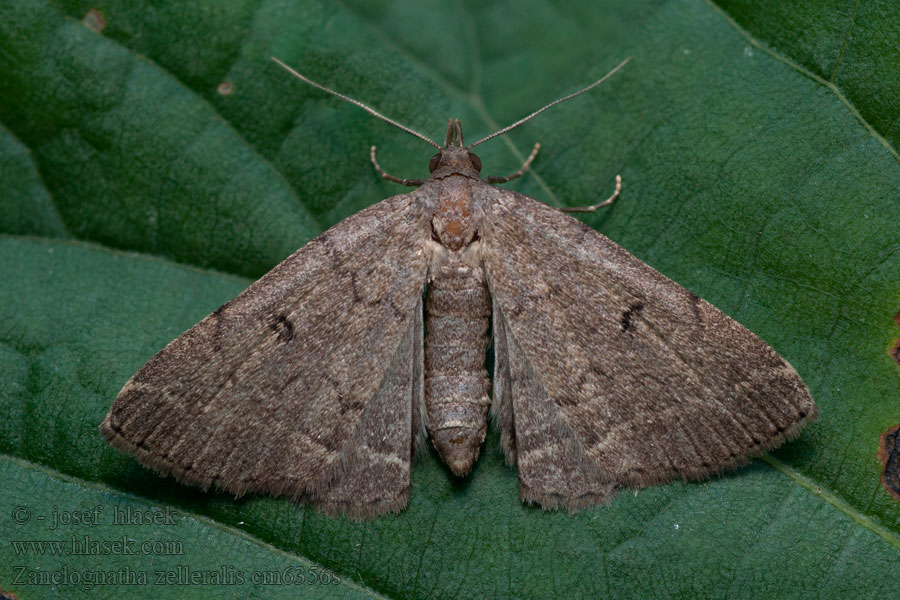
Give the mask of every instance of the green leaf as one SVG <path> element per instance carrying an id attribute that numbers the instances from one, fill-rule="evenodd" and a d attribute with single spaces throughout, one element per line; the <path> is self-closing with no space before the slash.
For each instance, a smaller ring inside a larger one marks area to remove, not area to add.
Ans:
<path id="1" fill-rule="evenodd" d="M 893 319 L 900 306 L 898 103 L 900 14 L 867 4 L 702 1 L 560 4 L 535 1 L 483 3 L 395 2 L 161 3 L 6 0 L 0 7 L 0 282 L 0 469 L 9 493 L 0 495 L 0 587 L 24 597 L 390 597 L 869 597 L 893 594 L 900 549 L 900 505 L 881 487 L 878 437 L 899 419 L 900 371 L 886 352 L 900 333 Z M 490 434 L 472 476 L 455 481 L 431 452 L 414 467 L 411 506 L 401 514 L 362 523 L 327 517 L 280 499 L 205 492 L 160 477 L 105 444 L 96 429 L 122 384 L 152 354 L 317 233 L 367 205 L 405 190 L 378 178 L 368 161 L 369 146 L 377 143 L 381 165 L 402 177 L 423 177 L 432 148 L 351 106 L 295 80 L 268 59 L 273 54 L 312 78 L 352 95 L 432 138 L 440 138 L 448 116 L 463 119 L 467 140 L 478 138 L 599 77 L 628 55 L 633 61 L 610 81 L 478 150 L 487 174 L 514 172 L 536 140 L 543 146 L 532 171 L 512 187 L 554 205 L 583 205 L 605 198 L 620 172 L 625 191 L 611 208 L 583 218 L 639 257 L 750 327 L 791 362 L 808 383 L 822 414 L 800 439 L 744 469 L 704 482 L 653 487 L 573 515 L 545 512 L 519 502 L 516 471 L 504 464 L 496 433 Z M 111 552 L 114 541 L 182 543 L 182 553 L 126 554 Z M 86 540 L 111 551 L 86 555 L 18 542 Z M 116 524 L 109 516 L 128 508 L 147 515 L 175 513 L 174 523 Z M 127 573 L 176 573 L 160 584 L 127 585 Z M 306 575 L 302 583 L 257 579 L 269 572 Z M 334 573 L 336 582 L 308 581 L 310 573 Z M 81 521 L 52 528 L 56 516 Z M 99 523 L 84 521 L 99 506 Z"/>

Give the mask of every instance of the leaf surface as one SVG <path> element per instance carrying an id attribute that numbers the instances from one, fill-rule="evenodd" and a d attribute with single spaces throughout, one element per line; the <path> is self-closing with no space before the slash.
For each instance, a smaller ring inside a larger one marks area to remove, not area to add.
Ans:
<path id="1" fill-rule="evenodd" d="M 563 5 L 544 2 L 266 2 L 166 3 L 9 0 L 0 5 L 0 282 L 0 467 L 12 493 L 0 496 L 0 587 L 23 598 L 134 597 L 613 597 L 871 597 L 892 594 L 900 551 L 900 505 L 881 487 L 877 438 L 899 419 L 900 372 L 887 352 L 900 333 L 893 319 L 900 308 L 900 243 L 896 234 L 900 194 L 897 137 L 900 14 L 865 3 L 652 1 Z M 710 481 L 653 487 L 572 516 L 520 504 L 515 469 L 504 465 L 496 432 L 490 434 L 472 476 L 456 481 L 430 452 L 414 468 L 411 504 L 402 514 L 362 523 L 333 519 L 279 499 L 206 493 L 160 477 L 105 445 L 96 429 L 123 382 L 156 351 L 316 234 L 365 206 L 405 190 L 378 178 L 368 161 L 369 146 L 377 143 L 380 164 L 399 177 L 423 177 L 433 149 L 351 106 L 293 79 L 268 59 L 272 55 L 437 140 L 449 117 L 459 118 L 472 141 L 599 77 L 628 55 L 630 65 L 602 86 L 477 149 L 488 175 L 514 172 L 537 140 L 543 145 L 532 172 L 510 186 L 553 205 L 585 205 L 607 197 L 619 172 L 626 186 L 616 204 L 583 220 L 756 332 L 792 363 L 811 388 L 822 415 L 799 439 L 749 467 Z M 180 565 L 210 573 L 229 564 L 246 577 L 241 584 L 104 585 L 15 583 L 22 572 L 171 571 Z M 70 539 L 167 539 L 184 543 L 182 555 L 34 555 L 13 541 Z M 334 573 L 341 583 L 254 585 L 251 575 L 271 568 Z M 177 524 L 121 525 L 109 521 L 116 508 L 178 511 Z M 102 505 L 103 523 L 49 528 L 53 511 L 86 512 Z M 20 524 L 13 515 L 23 505 L 34 518 Z"/>

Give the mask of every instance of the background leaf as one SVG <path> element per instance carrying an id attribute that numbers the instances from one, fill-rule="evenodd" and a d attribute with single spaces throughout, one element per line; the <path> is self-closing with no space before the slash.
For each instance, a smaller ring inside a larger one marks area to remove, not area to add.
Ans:
<path id="1" fill-rule="evenodd" d="M 103 2 L 7 0 L 0 7 L 0 347 L 0 467 L 9 493 L 0 496 L 0 587 L 23 598 L 279 596 L 492 597 L 865 597 L 892 593 L 900 550 L 900 507 L 879 484 L 878 436 L 899 420 L 900 373 L 886 352 L 899 333 L 893 318 L 900 308 L 900 244 L 896 235 L 900 181 L 897 148 L 900 15 L 878 3 L 645 1 L 625 3 L 471 2 Z M 537 139 L 544 147 L 531 172 L 514 187 L 553 205 L 582 205 L 604 198 L 621 172 L 625 193 L 610 209 L 584 218 L 635 255 L 726 311 L 774 346 L 805 377 L 822 413 L 800 439 L 752 466 L 711 481 L 650 488 L 576 515 L 549 513 L 519 503 L 515 469 L 505 467 L 493 432 L 471 477 L 458 482 L 429 454 L 414 468 L 411 504 L 405 512 L 364 523 L 332 519 L 279 499 L 206 493 L 157 476 L 102 442 L 96 428 L 122 384 L 153 353 L 313 236 L 364 206 L 403 190 L 378 178 L 367 161 L 369 145 L 378 144 L 381 164 L 400 177 L 423 177 L 430 152 L 421 142 L 291 78 L 268 59 L 271 55 L 437 139 L 448 116 L 463 119 L 467 139 L 475 139 L 604 74 L 627 55 L 633 61 L 610 81 L 479 150 L 487 174 L 513 172 Z M 56 555 L 18 542 L 83 540 L 109 543 L 109 552 L 77 556 L 71 544 Z M 182 553 L 116 554 L 110 545 L 119 540 L 182 542 Z M 176 510 L 172 523 L 114 524 L 109 516 L 127 508 L 153 515 Z M 264 582 L 264 573 L 326 573 L 337 582 Z M 160 584 L 126 585 L 128 573 L 175 574 Z M 53 513 L 71 521 L 101 506 L 102 522 L 52 525 Z"/>

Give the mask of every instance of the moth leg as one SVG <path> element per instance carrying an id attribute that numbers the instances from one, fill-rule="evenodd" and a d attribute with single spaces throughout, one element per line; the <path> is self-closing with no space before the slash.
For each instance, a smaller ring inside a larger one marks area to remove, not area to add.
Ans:
<path id="1" fill-rule="evenodd" d="M 592 206 L 578 207 L 569 207 L 559 209 L 563 212 L 593 212 L 600 208 L 610 205 L 619 195 L 622 187 L 622 180 L 620 175 L 616 175 L 616 186 L 612 195 L 605 200 Z"/>
<path id="2" fill-rule="evenodd" d="M 529 156 L 518 171 L 511 175 L 507 176 L 488 176 L 485 181 L 492 184 L 497 183 L 503 183 L 517 178 L 523 175 L 535 158 L 540 148 L 540 143 L 537 142 Z"/>
<path id="3" fill-rule="evenodd" d="M 412 187 L 419 186 L 425 183 L 425 180 L 419 179 L 404 179 L 391 175 L 383 170 L 378 163 L 375 156 L 376 150 L 376 146 L 372 145 L 370 153 L 371 160 L 376 170 L 383 178 L 403 185 Z"/>

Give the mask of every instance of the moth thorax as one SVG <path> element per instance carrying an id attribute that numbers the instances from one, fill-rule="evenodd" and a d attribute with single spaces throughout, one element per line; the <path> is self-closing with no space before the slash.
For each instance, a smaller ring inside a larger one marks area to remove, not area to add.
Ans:
<path id="1" fill-rule="evenodd" d="M 451 176 L 442 181 L 439 190 L 439 206 L 432 223 L 434 233 L 438 240 L 447 248 L 456 251 L 469 244 L 474 238 L 477 224 L 473 214 L 473 198 L 470 179 L 462 176 Z"/>
<path id="2" fill-rule="evenodd" d="M 488 396 L 489 380 L 484 364 L 491 310 L 490 297 L 480 269 L 464 268 L 442 269 L 430 283 L 425 309 L 426 328 L 424 372 L 425 401 L 429 435 L 442 459 L 456 475 L 462 476 L 468 473 L 478 456 L 480 447 L 485 438 L 487 425 L 486 416 L 490 401 Z"/>

